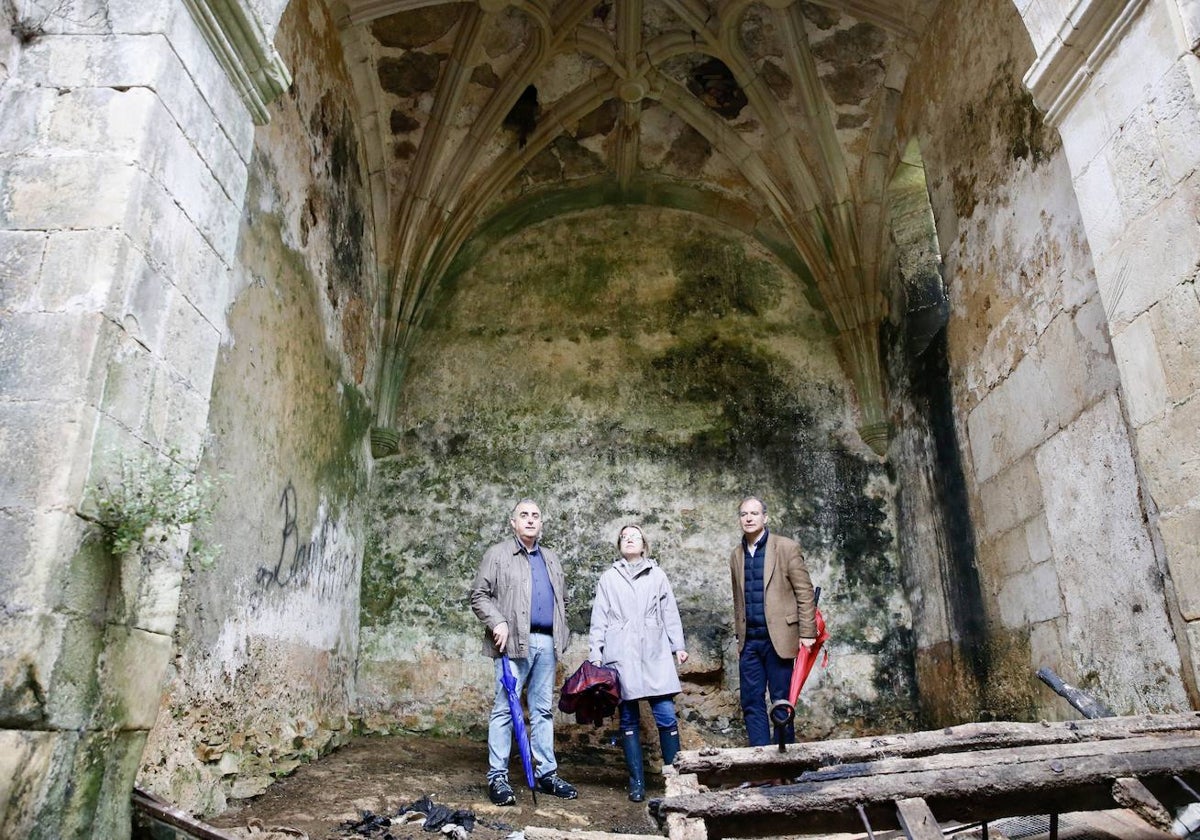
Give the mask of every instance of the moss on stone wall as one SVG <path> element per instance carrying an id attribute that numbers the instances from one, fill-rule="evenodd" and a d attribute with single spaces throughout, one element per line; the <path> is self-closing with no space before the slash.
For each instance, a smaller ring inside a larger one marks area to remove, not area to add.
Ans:
<path id="1" fill-rule="evenodd" d="M 412 359 L 400 413 L 404 431 L 398 454 L 376 466 L 361 606 L 366 636 L 359 688 L 366 706 L 402 716 L 445 695 L 447 678 L 465 681 L 437 720 L 468 719 L 490 682 L 466 596 L 479 559 L 487 545 L 508 536 L 507 516 L 515 500 L 528 495 L 542 503 L 546 543 L 561 553 L 568 569 L 568 619 L 575 634 L 586 635 L 595 581 L 614 556 L 613 538 L 622 523 L 642 522 L 688 619 L 689 646 L 705 665 L 696 671 L 696 685 L 720 686 L 714 702 L 709 688 L 689 695 L 688 719 L 702 727 L 725 727 L 739 719 L 727 661 L 731 623 L 727 554 L 739 538 L 735 508 L 745 493 L 769 499 L 773 528 L 800 539 L 825 598 L 839 647 L 873 664 L 861 673 L 888 674 L 889 692 L 878 691 L 874 676 L 830 675 L 828 693 L 815 693 L 812 731 L 831 732 L 843 725 L 829 716 L 833 695 L 856 698 L 874 714 L 905 721 L 911 706 L 911 661 L 904 645 L 907 609 L 899 598 L 888 479 L 873 454 L 842 442 L 855 439 L 848 387 L 818 317 L 807 305 L 799 282 L 753 241 L 689 215 L 641 207 L 586 212 L 528 229 L 485 254 L 439 301 Z M 450 677 L 433 662 L 468 653 Z M 567 657 L 582 658 L 587 644 L 577 640 Z"/>
<path id="2" fill-rule="evenodd" d="M 691 317 L 718 318 L 735 313 L 753 316 L 769 310 L 782 299 L 781 290 L 772 284 L 784 279 L 778 269 L 764 259 L 749 257 L 742 243 L 699 236 L 694 236 L 673 245 L 671 252 L 672 268 L 678 281 L 669 303 L 676 319 L 681 320 Z"/>

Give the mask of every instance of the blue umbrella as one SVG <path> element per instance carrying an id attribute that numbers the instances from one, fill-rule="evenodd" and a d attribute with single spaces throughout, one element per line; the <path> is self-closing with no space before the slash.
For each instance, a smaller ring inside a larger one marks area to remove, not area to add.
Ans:
<path id="1" fill-rule="evenodd" d="M 511 662 L 505 653 L 501 655 L 501 681 L 506 691 L 514 736 L 517 743 L 534 804 L 536 805 L 536 788 L 532 753 L 516 679 L 511 669 Z"/>

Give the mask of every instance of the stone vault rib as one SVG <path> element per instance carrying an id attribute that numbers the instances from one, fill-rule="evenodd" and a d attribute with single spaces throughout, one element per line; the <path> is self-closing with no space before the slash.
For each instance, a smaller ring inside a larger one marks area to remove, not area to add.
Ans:
<path id="1" fill-rule="evenodd" d="M 766 0 L 784 44 L 786 71 L 799 90 L 799 123 L 783 109 L 742 45 L 739 27 L 753 0 L 723 0 L 715 12 L 702 0 L 662 0 L 679 22 L 644 40 L 645 0 L 616 0 L 614 36 L 584 22 L 595 5 L 589 0 L 569 0 L 550 7 L 535 0 L 513 2 L 533 23 L 531 39 L 461 139 L 449 141 L 450 116 L 462 107 L 469 82 L 469 69 L 488 19 L 506 8 L 505 0 L 480 0 L 480 7 L 471 6 L 461 23 L 403 196 L 392 238 L 395 257 L 384 334 L 386 364 L 381 377 L 379 420 L 390 422 L 403 373 L 403 363 L 434 288 L 481 222 L 484 212 L 533 158 L 590 111 L 612 97 L 620 104 L 609 160 L 619 190 L 628 191 L 639 178 L 643 101 L 651 97 L 671 109 L 735 166 L 788 239 L 808 271 L 801 276 L 818 291 L 836 335 L 840 358 L 855 382 L 862 413 L 864 438 L 879 450 L 884 397 L 877 331 L 885 313 L 889 251 L 886 172 L 897 156 L 893 146 L 896 91 L 884 91 L 859 172 L 850 173 L 812 53 L 800 4 L 786 0 Z M 509 148 L 480 169 L 512 104 L 553 58 L 573 51 L 593 57 L 609 69 L 562 96 L 543 112 L 524 149 Z M 688 54 L 705 54 L 727 65 L 765 135 L 765 148 L 757 150 L 726 121 L 658 69 L 667 59 Z M 914 3 L 897 12 L 893 3 L 830 0 L 818 4 L 850 15 L 911 39 Z M 358 21 L 428 5 L 427 0 L 350 0 L 349 19 Z"/>

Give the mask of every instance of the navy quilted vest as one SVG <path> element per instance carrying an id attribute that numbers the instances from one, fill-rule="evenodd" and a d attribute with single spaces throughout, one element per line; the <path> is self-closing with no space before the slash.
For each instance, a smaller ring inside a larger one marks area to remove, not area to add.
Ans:
<path id="1" fill-rule="evenodd" d="M 747 553 L 743 542 L 745 585 L 746 635 L 748 639 L 768 639 L 764 602 L 764 569 L 767 540 L 765 536 L 759 543 L 753 555 Z"/>

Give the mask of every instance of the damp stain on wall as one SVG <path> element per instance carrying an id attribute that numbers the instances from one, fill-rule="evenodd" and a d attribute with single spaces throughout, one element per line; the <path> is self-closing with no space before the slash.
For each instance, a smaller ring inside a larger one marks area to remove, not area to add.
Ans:
<path id="1" fill-rule="evenodd" d="M 856 668 L 831 669 L 815 689 L 807 725 L 814 734 L 846 729 L 832 714 L 834 696 L 857 703 L 851 726 L 911 721 L 912 659 L 904 643 L 908 610 L 900 596 L 890 482 L 879 460 L 857 442 L 848 385 L 826 333 L 795 279 L 757 244 L 687 213 L 627 206 L 586 212 L 528 228 L 485 253 L 438 298 L 412 360 L 398 415 L 403 433 L 398 453 L 376 465 L 370 538 L 364 559 L 359 697 L 379 720 L 406 720 L 447 693 L 446 679 L 463 681 L 425 722 L 448 729 L 486 705 L 491 682 L 466 593 L 486 545 L 506 537 L 508 512 L 519 497 L 532 496 L 543 506 L 546 543 L 558 549 L 568 567 L 568 612 L 572 633 L 585 638 L 596 579 L 613 559 L 612 541 L 621 523 L 643 523 L 686 615 L 698 662 L 685 719 L 714 739 L 737 721 L 727 557 L 739 538 L 735 509 L 745 494 L 769 499 L 773 527 L 801 541 L 838 639 Z M 459 658 L 450 672 L 432 664 L 447 656 Z M 567 657 L 582 658 L 587 644 L 577 640 Z"/>

